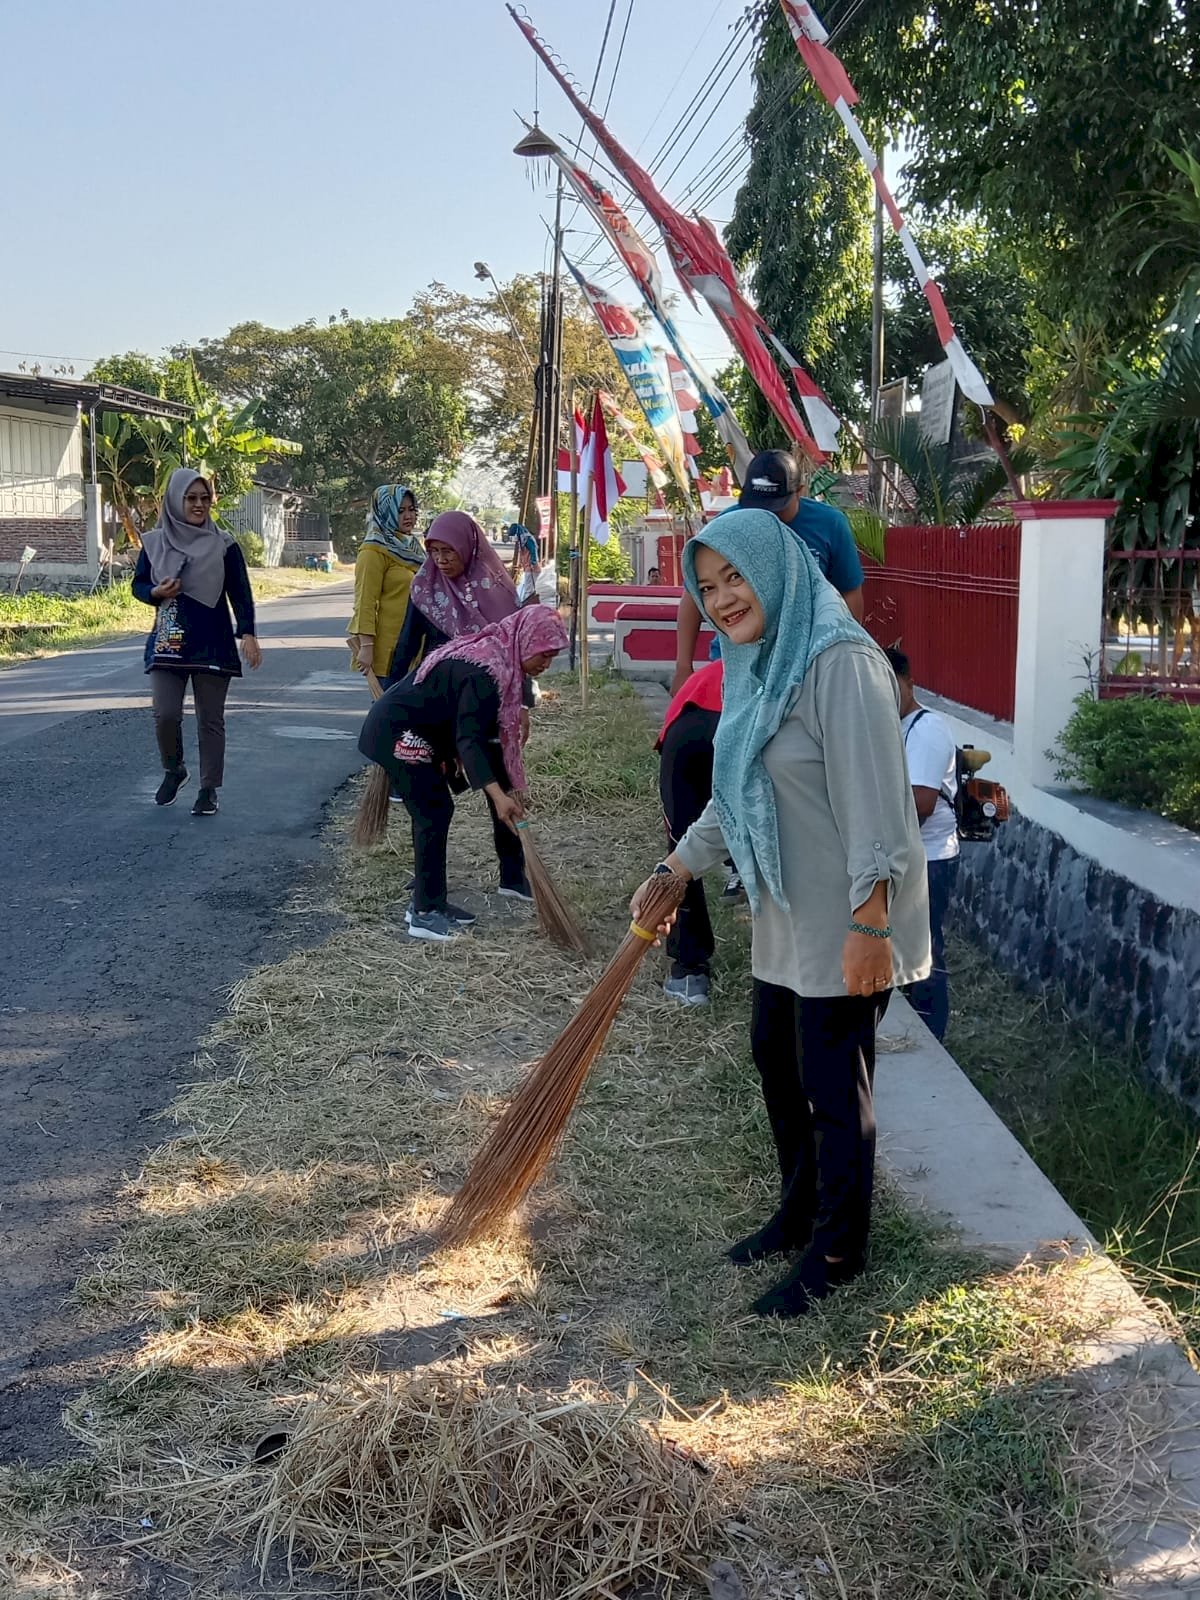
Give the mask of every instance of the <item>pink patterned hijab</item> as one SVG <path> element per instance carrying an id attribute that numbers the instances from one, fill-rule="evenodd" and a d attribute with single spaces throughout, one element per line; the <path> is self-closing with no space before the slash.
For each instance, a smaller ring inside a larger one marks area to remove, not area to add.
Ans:
<path id="1" fill-rule="evenodd" d="M 455 579 L 446 578 L 428 554 L 412 583 L 411 600 L 432 624 L 452 640 L 465 633 L 472 633 L 513 613 L 518 607 L 517 590 L 499 557 L 491 547 L 482 528 L 468 515 L 461 512 L 445 512 L 435 517 L 424 537 L 450 545 L 463 561 L 464 571 Z"/>
<path id="2" fill-rule="evenodd" d="M 557 654 L 568 646 L 567 630 L 556 612 L 537 603 L 517 611 L 471 635 L 455 639 L 431 653 L 417 670 L 414 682 L 421 683 L 438 663 L 451 659 L 467 661 L 483 667 L 495 681 L 500 694 L 500 738 L 506 769 L 514 790 L 524 791 L 527 786 L 520 731 L 523 682 L 522 662 L 543 653 Z"/>

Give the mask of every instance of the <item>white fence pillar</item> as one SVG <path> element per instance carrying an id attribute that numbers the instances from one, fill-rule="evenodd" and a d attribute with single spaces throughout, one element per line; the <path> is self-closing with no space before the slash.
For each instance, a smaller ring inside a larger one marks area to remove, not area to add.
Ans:
<path id="1" fill-rule="evenodd" d="M 1118 506 L 1114 500 L 1016 502 L 1013 510 L 1022 527 L 1013 745 L 1015 759 L 1033 784 L 1043 785 L 1055 782 L 1055 764 L 1050 752 L 1070 716 L 1075 698 L 1088 687 L 1089 673 L 1096 671 L 1103 639 L 1103 597 L 1107 523 Z"/>
<path id="2" fill-rule="evenodd" d="M 101 568 L 104 539 L 103 509 L 100 485 L 88 482 L 85 486 L 85 514 L 87 566 L 89 577 L 94 579 Z"/>

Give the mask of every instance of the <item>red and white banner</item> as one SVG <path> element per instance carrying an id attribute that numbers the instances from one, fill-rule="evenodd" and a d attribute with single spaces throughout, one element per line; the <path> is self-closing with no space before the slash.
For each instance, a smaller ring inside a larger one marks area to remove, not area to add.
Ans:
<path id="1" fill-rule="evenodd" d="M 599 391 L 599 398 L 607 417 L 627 436 L 646 468 L 649 480 L 655 489 L 660 491 L 668 483 L 668 475 L 661 459 L 645 446 L 639 439 L 633 423 L 620 408 L 614 396 L 605 391 Z"/>
<path id="2" fill-rule="evenodd" d="M 841 61 L 827 46 L 829 35 L 807 0 L 780 0 L 795 44 L 820 92 L 835 111 L 865 164 L 930 308 L 939 339 L 959 385 L 967 397 L 982 407 L 992 406 L 993 397 L 985 379 L 961 343 L 948 312 L 940 287 L 931 277 L 904 218 L 886 184 L 876 153 L 872 150 L 852 109 L 859 97 Z"/>
<path id="3" fill-rule="evenodd" d="M 592 539 L 598 544 L 607 544 L 610 537 L 609 518 L 625 486 L 613 463 L 601 401 L 597 395 L 594 404 L 585 448 L 588 461 L 589 501 L 591 510 L 590 531 Z"/>
<path id="4" fill-rule="evenodd" d="M 626 183 L 635 192 L 660 229 L 676 272 L 690 299 L 699 294 L 706 300 L 725 333 L 744 359 L 757 386 L 787 433 L 814 462 L 823 462 L 826 455 L 795 408 L 782 377 L 760 336 L 771 336 L 765 322 L 743 296 L 734 269 L 713 226 L 703 219 L 691 220 L 667 203 L 649 176 L 614 137 L 600 116 L 583 100 L 531 24 L 509 4 L 509 13 Z M 822 417 L 833 410 L 810 376 L 811 395 L 800 395 L 807 415 L 812 415 L 811 400 L 819 398 Z"/>

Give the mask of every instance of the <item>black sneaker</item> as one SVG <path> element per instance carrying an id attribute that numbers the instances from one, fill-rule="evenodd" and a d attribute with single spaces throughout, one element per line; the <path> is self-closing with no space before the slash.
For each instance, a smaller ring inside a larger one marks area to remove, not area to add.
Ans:
<path id="1" fill-rule="evenodd" d="M 155 796 L 155 805 L 164 807 L 172 805 L 175 801 L 179 791 L 188 781 L 188 773 L 186 768 L 182 768 L 174 772 L 166 772 Z"/>
<path id="2" fill-rule="evenodd" d="M 534 904 L 534 896 L 531 888 L 527 881 L 523 879 L 519 883 L 509 884 L 502 884 L 499 890 L 500 896 L 517 900 L 529 904 Z"/>
<path id="3" fill-rule="evenodd" d="M 421 940 L 436 942 L 447 942 L 463 935 L 464 929 L 452 921 L 442 911 L 432 910 L 425 912 L 413 911 L 407 922 L 409 936 Z"/>
<path id="4" fill-rule="evenodd" d="M 217 814 L 219 807 L 216 789 L 208 787 L 202 787 L 192 808 L 192 816 L 208 816 Z"/>
<path id="5" fill-rule="evenodd" d="M 440 914 L 455 926 L 464 928 L 474 926 L 477 920 L 476 914 L 448 902 L 445 906 L 440 909 Z M 419 915 L 411 903 L 406 910 L 404 920 L 410 927 L 414 918 Z"/>

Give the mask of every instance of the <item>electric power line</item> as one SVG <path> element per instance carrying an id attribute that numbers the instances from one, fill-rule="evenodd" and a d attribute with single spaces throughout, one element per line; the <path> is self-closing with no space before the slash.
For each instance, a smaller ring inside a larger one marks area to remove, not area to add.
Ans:
<path id="1" fill-rule="evenodd" d="M 706 75 L 701 86 L 692 97 L 662 144 L 646 165 L 651 172 L 667 159 L 719 82 L 719 75 L 739 49 L 744 35 L 749 27 L 748 19 L 743 18 L 734 29 L 729 40 L 718 56 L 718 60 Z"/>

